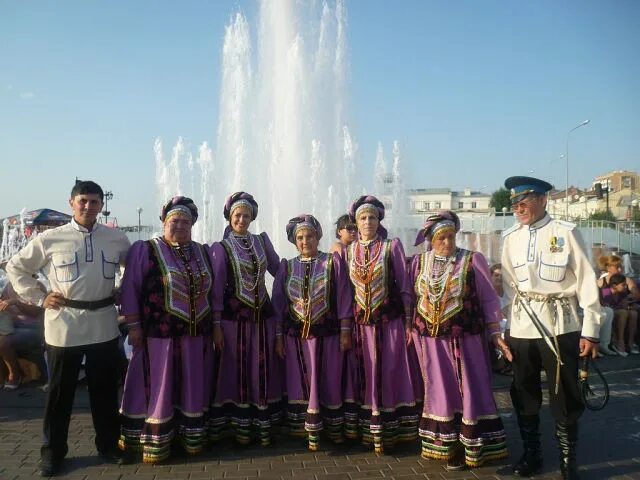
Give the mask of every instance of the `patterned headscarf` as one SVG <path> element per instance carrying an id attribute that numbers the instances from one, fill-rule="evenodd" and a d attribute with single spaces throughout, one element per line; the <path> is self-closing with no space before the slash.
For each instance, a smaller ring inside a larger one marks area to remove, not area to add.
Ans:
<path id="1" fill-rule="evenodd" d="M 160 219 L 163 223 L 171 216 L 177 214 L 181 214 L 190 217 L 193 225 L 197 221 L 198 215 L 198 209 L 197 207 L 191 198 L 182 196 L 173 196 L 162 208 Z"/>
<path id="2" fill-rule="evenodd" d="M 296 241 L 295 239 L 297 232 L 303 229 L 308 229 L 313 230 L 316 234 L 319 241 L 323 237 L 322 228 L 318 220 L 312 214 L 301 214 L 291 219 L 290 219 L 286 227 L 286 231 L 288 240 L 295 245 Z"/>
<path id="3" fill-rule="evenodd" d="M 431 250 L 431 242 L 435 233 L 442 228 L 453 228 L 457 233 L 460 229 L 460 220 L 456 213 L 449 210 L 442 210 L 437 213 L 431 215 L 427 218 L 423 228 L 419 231 L 414 245 L 417 246 L 427 241 L 427 250 Z"/>
<path id="4" fill-rule="evenodd" d="M 365 211 L 372 211 L 376 213 L 380 223 L 384 219 L 385 211 L 384 204 L 373 195 L 366 195 L 360 197 L 352 203 L 349 209 L 349 215 L 353 222 L 356 223 L 358 213 Z M 380 238 L 384 239 L 387 238 L 387 231 L 379 222 L 378 230 L 377 232 Z"/>
<path id="5" fill-rule="evenodd" d="M 223 211 L 224 217 L 226 220 L 230 220 L 231 215 L 234 209 L 241 206 L 245 206 L 251 210 L 252 214 L 252 221 L 255 220 L 258 214 L 258 205 L 251 194 L 242 191 L 231 194 L 226 200 Z"/>

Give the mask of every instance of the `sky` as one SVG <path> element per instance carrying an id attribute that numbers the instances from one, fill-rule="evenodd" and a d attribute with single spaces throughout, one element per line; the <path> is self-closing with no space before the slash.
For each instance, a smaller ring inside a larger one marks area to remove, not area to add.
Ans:
<path id="1" fill-rule="evenodd" d="M 416 188 L 445 187 L 460 190 L 466 187 L 490 193 L 500 187 L 507 176 L 529 174 L 547 179 L 561 189 L 566 181 L 566 151 L 568 132 L 587 118 L 591 123 L 572 132 L 569 138 L 569 184 L 583 187 L 591 184 L 594 177 L 612 170 L 640 170 L 640 18 L 640 2 L 634 0 L 598 1 L 415 0 L 347 0 L 349 65 L 348 110 L 351 131 L 359 146 L 359 170 L 372 170 L 379 141 L 390 159 L 393 140 L 400 142 L 407 186 Z M 43 206 L 69 212 L 67 200 L 75 178 L 93 179 L 115 195 L 108 205 L 121 225 L 137 224 L 136 207 L 143 207 L 143 224 L 155 217 L 153 140 L 160 135 L 168 146 L 184 135 L 194 147 L 206 140 L 215 149 L 224 29 L 236 12 L 243 12 L 255 30 L 257 9 L 255 1 L 83 1 L 28 2 L 0 0 L 0 218 Z"/>

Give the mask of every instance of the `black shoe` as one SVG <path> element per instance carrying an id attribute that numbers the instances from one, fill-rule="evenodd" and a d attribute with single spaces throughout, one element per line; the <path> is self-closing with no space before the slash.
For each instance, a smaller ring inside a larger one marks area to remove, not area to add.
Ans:
<path id="1" fill-rule="evenodd" d="M 537 473 L 541 470 L 543 463 L 541 449 L 539 427 L 539 419 L 538 415 L 518 415 L 518 422 L 520 433 L 523 443 L 524 452 L 520 459 L 513 467 L 514 474 L 523 477 L 528 477 Z"/>
<path id="2" fill-rule="evenodd" d="M 450 456 L 447 460 L 446 469 L 448 471 L 460 471 L 466 469 L 465 456 L 465 451 L 463 445 L 458 444 L 453 447 L 453 451 Z"/>
<path id="3" fill-rule="evenodd" d="M 57 475 L 61 469 L 62 463 L 62 459 L 59 460 L 51 458 L 41 458 L 40 463 L 40 476 L 45 477 L 51 477 Z"/>
<path id="4" fill-rule="evenodd" d="M 114 449 L 100 452 L 99 450 L 98 455 L 105 463 L 114 464 L 121 464 L 123 457 L 123 453 L 118 449 Z"/>
<path id="5" fill-rule="evenodd" d="M 525 450 L 524 454 L 514 466 L 513 469 L 514 474 L 523 477 L 529 477 L 536 474 L 542 469 L 543 462 L 540 450 Z"/>

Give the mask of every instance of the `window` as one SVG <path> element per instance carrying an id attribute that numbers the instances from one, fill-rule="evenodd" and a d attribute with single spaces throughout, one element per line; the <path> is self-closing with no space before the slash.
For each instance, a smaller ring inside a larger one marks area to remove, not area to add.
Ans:
<path id="1" fill-rule="evenodd" d="M 471 207 L 472 209 L 476 209 L 477 207 L 477 203 L 478 202 L 475 201 L 471 202 Z"/>
<path id="2" fill-rule="evenodd" d="M 464 207 L 464 202 L 458 202 L 458 207 L 459 209 L 463 209 Z"/>
<path id="3" fill-rule="evenodd" d="M 632 188 L 632 181 L 631 177 L 627 176 L 623 177 L 622 178 L 622 188 L 623 188 L 627 189 Z"/>
<path id="4" fill-rule="evenodd" d="M 441 202 L 434 202 L 434 208 L 437 209 L 441 209 Z"/>

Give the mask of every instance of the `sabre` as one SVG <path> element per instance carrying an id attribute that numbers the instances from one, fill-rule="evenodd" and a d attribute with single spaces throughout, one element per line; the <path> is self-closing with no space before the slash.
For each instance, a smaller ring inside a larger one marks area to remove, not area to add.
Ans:
<path id="1" fill-rule="evenodd" d="M 563 365 L 560 354 L 555 345 L 551 341 L 551 334 L 540 320 L 535 312 L 531 308 L 529 304 L 523 298 L 521 293 L 518 289 L 514 282 L 510 283 L 516 294 L 516 298 L 525 312 L 529 317 L 541 336 L 547 344 L 556 357 L 560 365 Z"/>

